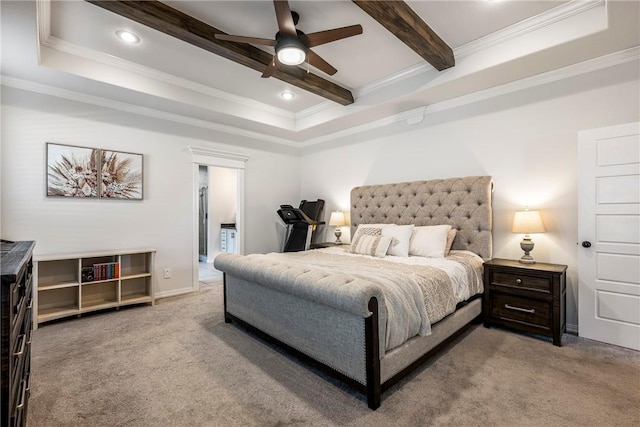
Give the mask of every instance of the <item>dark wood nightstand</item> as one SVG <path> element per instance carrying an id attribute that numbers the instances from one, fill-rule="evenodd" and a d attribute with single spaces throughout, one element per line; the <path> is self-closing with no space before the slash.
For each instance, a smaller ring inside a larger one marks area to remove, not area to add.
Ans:
<path id="1" fill-rule="evenodd" d="M 336 244 L 335 242 L 321 242 L 317 243 L 311 243 L 310 245 L 310 249 L 315 249 L 333 247 L 338 246 L 345 245 L 345 243 L 340 243 Z"/>
<path id="2" fill-rule="evenodd" d="M 566 265 L 547 264 L 543 263 L 525 264 L 513 260 L 499 259 L 493 259 L 484 263 L 484 280 L 485 288 L 483 300 L 484 323 L 485 327 L 499 325 L 525 332 L 551 337 L 554 345 L 561 346 L 562 335 L 566 328 Z"/>

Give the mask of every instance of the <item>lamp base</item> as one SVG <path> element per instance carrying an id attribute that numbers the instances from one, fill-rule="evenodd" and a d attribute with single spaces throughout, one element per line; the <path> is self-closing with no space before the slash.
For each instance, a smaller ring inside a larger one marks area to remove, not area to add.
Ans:
<path id="1" fill-rule="evenodd" d="M 536 262 L 534 258 L 529 255 L 530 256 L 524 255 L 519 259 L 520 264 L 521 263 L 526 264 L 535 264 Z"/>
<path id="2" fill-rule="evenodd" d="M 534 247 L 534 244 L 530 238 L 528 234 L 524 236 L 524 237 L 520 244 L 522 250 L 524 251 L 524 255 L 519 259 L 519 262 L 525 264 L 535 264 L 535 259 L 530 255 L 530 251 L 532 251 Z"/>
<path id="3" fill-rule="evenodd" d="M 342 233 L 339 227 L 337 227 L 335 231 L 336 241 L 333 243 L 337 245 L 343 244 L 342 243 L 340 239 Z"/>

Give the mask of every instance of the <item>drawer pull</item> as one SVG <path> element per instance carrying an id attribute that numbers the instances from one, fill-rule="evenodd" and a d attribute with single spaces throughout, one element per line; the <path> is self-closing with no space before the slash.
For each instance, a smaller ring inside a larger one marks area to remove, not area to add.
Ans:
<path id="1" fill-rule="evenodd" d="M 535 309 L 528 309 L 512 306 L 508 304 L 505 304 L 505 308 L 518 311 L 534 314 L 532 313 L 535 313 Z"/>
<path id="2" fill-rule="evenodd" d="M 22 340 L 20 351 L 16 353 L 14 353 L 14 357 L 21 357 L 24 352 L 26 344 L 26 335 L 24 334 L 20 335 L 20 336 Z"/>
<path id="3" fill-rule="evenodd" d="M 21 399 L 19 404 L 16 407 L 16 411 L 20 411 L 24 409 L 26 397 L 26 385 L 24 380 L 21 385 L 22 385 Z"/>
<path id="4" fill-rule="evenodd" d="M 516 283 L 521 284 L 522 282 L 523 281 L 519 278 L 517 278 L 516 281 Z"/>

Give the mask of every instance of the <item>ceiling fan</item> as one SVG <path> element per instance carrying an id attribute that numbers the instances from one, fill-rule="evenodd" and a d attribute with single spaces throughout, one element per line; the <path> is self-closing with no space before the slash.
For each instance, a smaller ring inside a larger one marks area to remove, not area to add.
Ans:
<path id="1" fill-rule="evenodd" d="M 216 39 L 236 42 L 275 47 L 275 53 L 273 59 L 262 74 L 263 78 L 270 77 L 280 64 L 287 65 L 297 65 L 306 62 L 329 75 L 333 75 L 338 71 L 310 48 L 363 33 L 362 25 L 354 25 L 322 31 L 310 34 L 306 34 L 295 28 L 299 19 L 299 14 L 291 11 L 287 0 L 274 0 L 275 11 L 279 30 L 276 34 L 274 39 L 257 38 L 224 34 L 215 34 Z"/>

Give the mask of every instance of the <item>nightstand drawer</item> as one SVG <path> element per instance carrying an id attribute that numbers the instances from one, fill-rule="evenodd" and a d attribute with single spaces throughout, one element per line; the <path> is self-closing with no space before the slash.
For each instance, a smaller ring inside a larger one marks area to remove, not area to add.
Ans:
<path id="1" fill-rule="evenodd" d="M 550 329 L 550 323 L 551 303 L 546 301 L 526 298 L 521 298 L 516 296 L 497 293 L 492 294 L 491 309 L 491 317 L 496 318 L 515 321 L 540 326 L 546 329 Z"/>
<path id="2" fill-rule="evenodd" d="M 520 274 L 497 271 L 493 271 L 491 284 L 495 284 L 534 290 L 548 293 L 552 293 L 552 282 L 551 277 L 522 275 Z"/>

